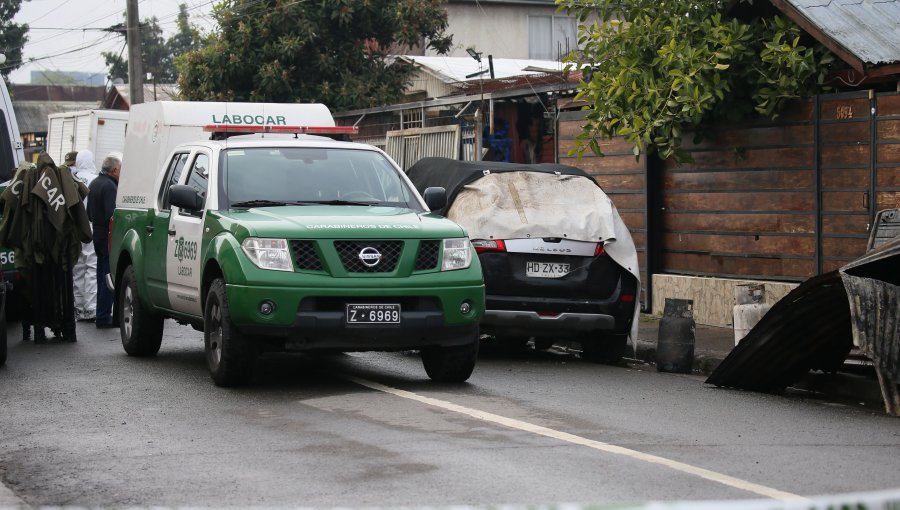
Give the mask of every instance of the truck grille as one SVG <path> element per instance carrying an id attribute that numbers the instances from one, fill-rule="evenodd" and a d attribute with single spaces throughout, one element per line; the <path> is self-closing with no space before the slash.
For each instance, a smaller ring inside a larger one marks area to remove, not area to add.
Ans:
<path id="1" fill-rule="evenodd" d="M 290 242 L 297 270 L 322 270 L 323 266 L 315 249 L 314 242 L 310 240 L 293 240 Z"/>
<path id="2" fill-rule="evenodd" d="M 335 241 L 334 246 L 346 271 L 350 273 L 380 273 L 393 272 L 396 268 L 405 242 L 397 240 L 390 241 Z M 373 256 L 380 253 L 380 259 L 370 258 L 367 265 L 360 256 L 364 254 Z"/>
<path id="3" fill-rule="evenodd" d="M 439 245 L 440 242 L 435 240 L 420 241 L 419 250 L 415 265 L 415 270 L 426 270 L 436 268 L 438 263 Z"/>

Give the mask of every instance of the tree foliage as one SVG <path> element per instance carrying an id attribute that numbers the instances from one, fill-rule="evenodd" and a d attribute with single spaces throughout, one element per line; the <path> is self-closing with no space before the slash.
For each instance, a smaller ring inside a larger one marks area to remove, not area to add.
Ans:
<path id="1" fill-rule="evenodd" d="M 154 80 L 158 83 L 176 83 L 178 76 L 175 59 L 178 55 L 197 47 L 200 37 L 197 30 L 190 25 L 186 4 L 182 3 L 179 7 L 177 23 L 178 30 L 169 39 L 165 39 L 157 17 L 145 18 L 141 24 L 141 47 L 143 71 L 152 74 Z M 121 79 L 128 82 L 128 60 L 124 58 L 122 53 L 102 52 L 108 71 L 109 80 Z"/>
<path id="2" fill-rule="evenodd" d="M 28 39 L 27 34 L 29 28 L 27 24 L 19 24 L 12 21 L 21 6 L 22 0 L 0 0 L 0 52 L 6 56 L 6 62 L 0 66 L 0 72 L 5 80 L 11 72 L 17 69 L 23 64 L 22 57 L 22 49 Z"/>
<path id="3" fill-rule="evenodd" d="M 735 120 L 754 112 L 774 118 L 787 101 L 820 92 L 834 56 L 816 42 L 806 43 L 799 27 L 783 17 L 745 21 L 728 18 L 723 11 L 725 2 L 713 0 L 556 0 L 561 8 L 577 15 L 579 22 L 579 44 L 583 50 L 569 57 L 586 75 L 577 95 L 591 104 L 583 131 L 578 137 L 578 154 L 590 149 L 599 154 L 599 139 L 621 136 L 634 145 L 634 154 L 656 153 L 663 159 L 687 160 L 689 156 L 681 147 L 683 133 L 712 120 Z"/>
<path id="4" fill-rule="evenodd" d="M 389 61 L 388 52 L 393 46 L 430 47 L 441 53 L 448 52 L 451 40 L 444 32 L 448 23 L 441 0 L 303 0 L 287 2 L 280 0 L 226 0 L 213 9 L 220 31 L 209 35 L 199 50 L 184 54 L 176 62 L 181 73 L 179 83 L 182 97 L 192 100 L 214 100 L 294 102 L 323 102 L 333 109 L 350 109 L 380 105 L 400 98 L 412 71 L 412 66 Z"/>

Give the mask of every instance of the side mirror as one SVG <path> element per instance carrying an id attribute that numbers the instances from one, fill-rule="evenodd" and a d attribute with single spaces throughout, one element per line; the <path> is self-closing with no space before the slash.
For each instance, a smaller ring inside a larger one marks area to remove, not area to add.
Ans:
<path id="1" fill-rule="evenodd" d="M 423 192 L 423 197 L 427 205 L 432 212 L 436 212 L 444 209 L 447 205 L 447 197 L 445 188 L 441 187 L 429 187 Z"/>
<path id="2" fill-rule="evenodd" d="M 190 212 L 197 212 L 203 209 L 204 203 L 204 198 L 198 194 L 196 190 L 190 186 L 174 184 L 169 187 L 169 200 L 170 204 Z"/>

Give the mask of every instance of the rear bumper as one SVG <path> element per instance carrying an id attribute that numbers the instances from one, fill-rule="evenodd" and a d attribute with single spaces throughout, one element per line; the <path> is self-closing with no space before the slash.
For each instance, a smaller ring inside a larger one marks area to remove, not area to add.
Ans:
<path id="1" fill-rule="evenodd" d="M 486 328 L 521 329 L 534 333 L 538 331 L 563 333 L 565 331 L 577 332 L 601 330 L 615 330 L 616 319 L 612 315 L 604 314 L 578 313 L 562 313 L 552 316 L 541 315 L 534 311 L 496 310 L 486 310 L 482 323 Z"/>
<path id="2" fill-rule="evenodd" d="M 619 300 L 619 294 L 617 291 L 611 298 L 599 300 L 590 299 L 539 298 L 531 297 L 487 295 L 486 308 L 481 327 L 484 333 L 527 336 L 550 335 L 560 338 L 574 336 L 590 331 L 627 332 L 633 319 L 634 303 L 624 303 Z"/>

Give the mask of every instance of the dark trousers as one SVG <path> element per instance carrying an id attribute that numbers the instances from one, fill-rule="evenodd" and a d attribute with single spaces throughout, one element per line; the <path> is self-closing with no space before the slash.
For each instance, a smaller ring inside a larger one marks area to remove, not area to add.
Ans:
<path id="1" fill-rule="evenodd" d="M 96 323 L 103 323 L 108 324 L 112 322 L 113 299 L 113 294 L 106 284 L 106 277 L 110 271 L 108 245 L 106 237 L 100 238 L 94 236 L 93 243 L 97 259 L 97 296 Z"/>

